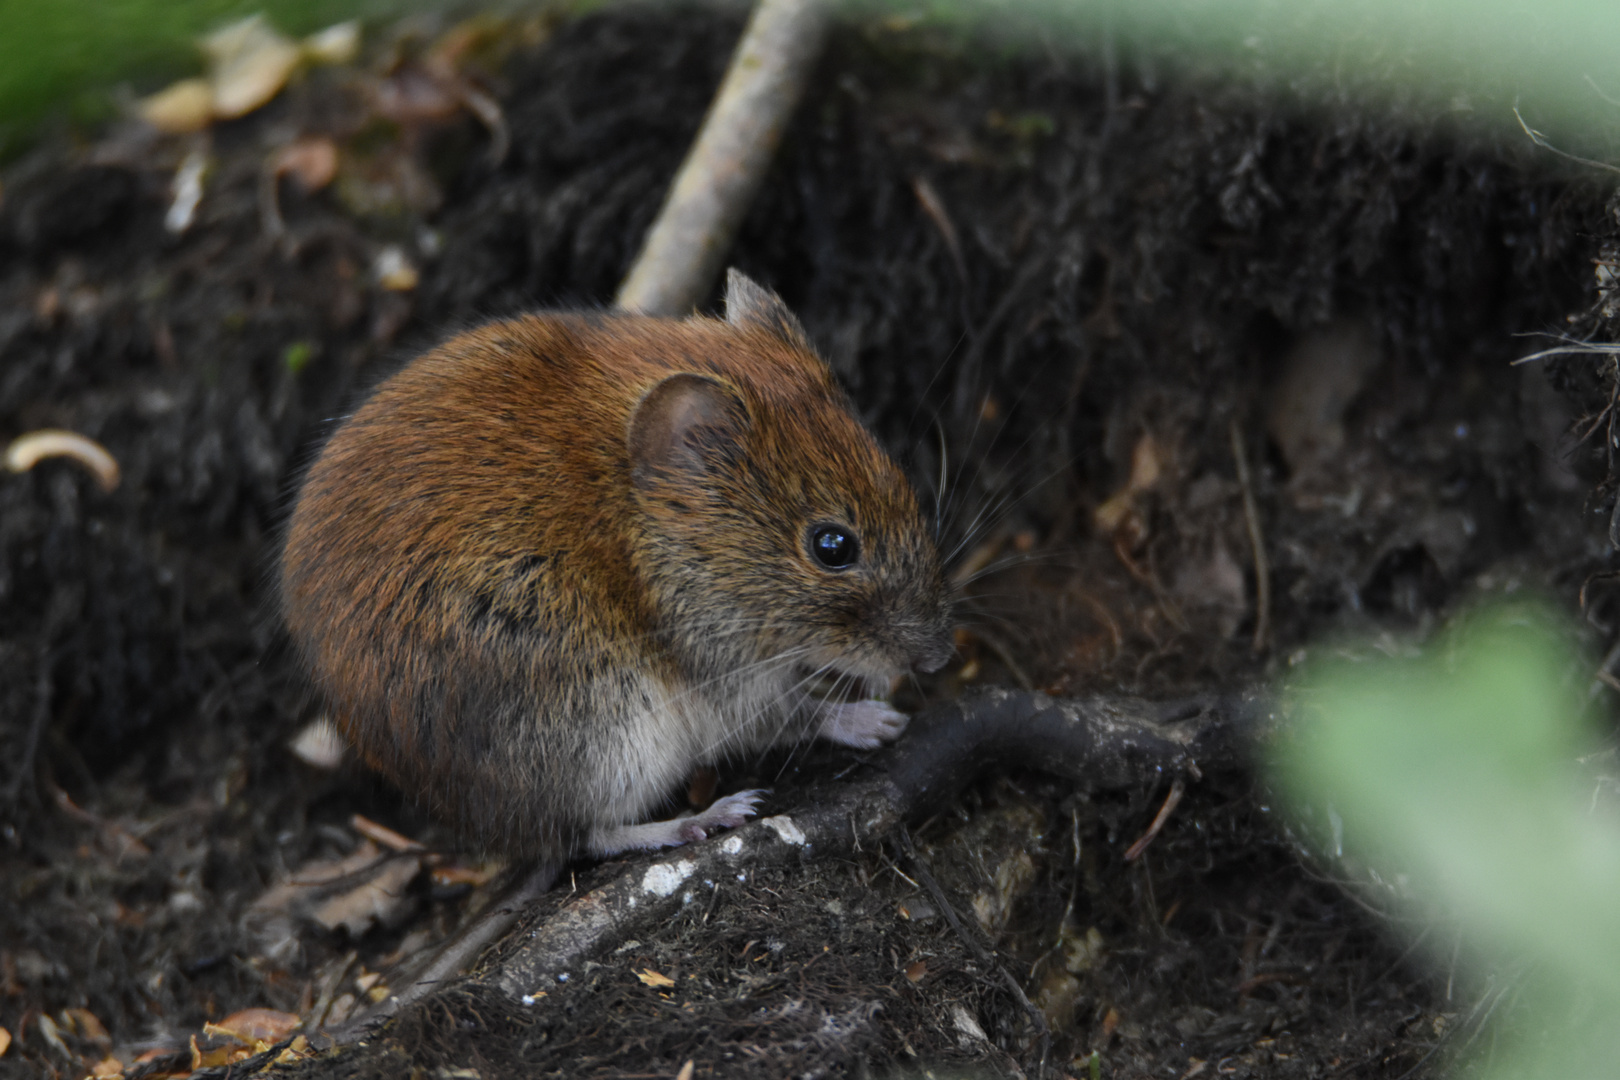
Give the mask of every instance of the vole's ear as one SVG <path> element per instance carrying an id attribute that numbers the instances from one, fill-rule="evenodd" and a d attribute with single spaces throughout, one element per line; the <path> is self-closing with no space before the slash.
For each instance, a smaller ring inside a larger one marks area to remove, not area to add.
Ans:
<path id="1" fill-rule="evenodd" d="M 627 437 L 633 484 L 644 489 L 660 474 L 702 475 L 710 471 L 720 462 L 731 456 L 748 423 L 746 409 L 732 392 L 715 379 L 684 373 L 667 377 L 646 394 L 631 416 Z"/>
<path id="2" fill-rule="evenodd" d="M 740 327 L 755 326 L 768 330 L 790 344 L 808 351 L 813 351 L 807 335 L 799 321 L 774 292 L 761 286 L 733 267 L 727 270 L 725 302 L 726 319 L 729 324 Z"/>

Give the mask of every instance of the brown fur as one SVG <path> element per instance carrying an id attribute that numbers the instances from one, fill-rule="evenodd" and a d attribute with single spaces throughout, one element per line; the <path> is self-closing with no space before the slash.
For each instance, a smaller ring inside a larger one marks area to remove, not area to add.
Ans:
<path id="1" fill-rule="evenodd" d="M 796 649 L 795 664 L 873 680 L 942 661 L 948 628 L 940 567 L 909 486 L 853 415 L 825 365 L 804 346 L 796 324 L 770 293 L 735 293 L 731 322 L 622 315 L 535 315 L 490 324 L 446 342 L 389 379 L 334 435 L 308 474 L 290 525 L 280 573 L 286 620 L 341 725 L 365 760 L 481 844 L 523 855 L 567 856 L 595 831 L 644 818 L 702 758 L 805 733 L 809 721 L 778 655 Z M 632 450 L 632 426 L 677 422 L 637 411 L 653 390 L 678 373 L 697 375 L 726 417 L 674 432 L 692 459 Z M 816 565 L 805 547 L 805 530 L 823 519 L 855 527 L 865 556 L 862 566 L 836 574 Z"/>

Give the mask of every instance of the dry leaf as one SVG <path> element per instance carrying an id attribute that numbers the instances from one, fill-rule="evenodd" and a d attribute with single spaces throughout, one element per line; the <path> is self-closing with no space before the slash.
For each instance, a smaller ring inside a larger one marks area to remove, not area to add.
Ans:
<path id="1" fill-rule="evenodd" d="M 4 1056 L 10 1045 L 11 1041 L 11 1036 L 8 1030 L 4 1027 L 0 1027 L 0 1056 Z"/>
<path id="2" fill-rule="evenodd" d="M 193 222 L 204 191 L 204 184 L 210 164 L 207 153 L 199 147 L 190 151 L 179 166 L 171 183 L 172 201 L 165 215 L 165 229 L 177 235 L 185 232 Z"/>
<path id="3" fill-rule="evenodd" d="M 1143 434 L 1134 447 L 1132 458 L 1132 468 L 1128 484 L 1129 489 L 1134 492 L 1144 492 L 1155 486 L 1161 477 L 1163 470 L 1159 448 L 1150 434 Z"/>
<path id="4" fill-rule="evenodd" d="M 695 1069 L 695 1060 L 689 1059 L 682 1066 L 677 1075 L 676 1080 L 692 1080 Z"/>
<path id="5" fill-rule="evenodd" d="M 363 836 L 395 852 L 408 853 L 422 852 L 426 850 L 423 845 L 356 812 L 350 819 L 350 827 Z"/>
<path id="6" fill-rule="evenodd" d="M 420 861 L 414 858 L 396 857 L 380 863 L 352 887 L 316 906 L 310 913 L 311 917 L 329 930 L 342 927 L 353 937 L 358 937 L 376 923 L 387 925 L 396 923 L 406 902 L 406 888 L 420 870 Z"/>
<path id="7" fill-rule="evenodd" d="M 976 1017 L 961 1003 L 952 1003 L 949 1008 L 953 1025 L 958 1032 L 964 1046 L 988 1042 L 988 1037 Z"/>
<path id="8" fill-rule="evenodd" d="M 42 1014 L 38 1016 L 36 1023 L 36 1029 L 41 1038 L 54 1050 L 63 1057 L 71 1059 L 75 1056 L 62 1040 L 60 1035 L 58 1026 L 50 1016 Z"/>
<path id="9" fill-rule="evenodd" d="M 296 43 L 275 30 L 259 13 L 215 30 L 198 42 L 209 61 L 209 76 L 181 80 L 139 102 L 136 113 L 161 131 L 171 134 L 185 134 L 205 129 L 212 120 L 237 118 L 266 104 L 278 94 L 301 62 L 342 63 L 352 60 L 358 53 L 361 29 L 357 21 L 339 23 Z"/>
<path id="10" fill-rule="evenodd" d="M 1150 434 L 1143 434 L 1133 448 L 1131 472 L 1126 484 L 1094 511 L 1094 521 L 1100 533 L 1113 534 L 1134 513 L 1136 497 L 1156 486 L 1164 473 L 1161 450 Z"/>
<path id="11" fill-rule="evenodd" d="M 404 67 L 371 87 L 372 106 L 379 116 L 402 125 L 409 126 L 445 120 L 454 115 L 462 108 L 464 95 L 450 79 L 443 78 L 424 68 L 412 65 Z"/>
<path id="12" fill-rule="evenodd" d="M 479 887 L 491 880 L 499 871 L 501 864 L 484 865 L 475 867 L 467 866 L 457 863 L 452 863 L 433 867 L 430 872 L 434 884 L 441 886 L 464 885 Z"/>
<path id="13" fill-rule="evenodd" d="M 1036 875 L 1036 867 L 1030 856 L 1025 851 L 1013 851 L 995 866 L 990 887 L 973 897 L 971 905 L 977 920 L 992 935 L 998 934 L 1005 925 L 1015 902 L 1032 884 Z"/>
<path id="14" fill-rule="evenodd" d="M 406 888 L 422 867 L 420 858 L 385 855 L 373 841 L 365 840 L 351 855 L 337 859 L 312 860 L 296 869 L 288 880 L 274 885 L 250 906 L 243 919 L 264 949 L 276 954 L 295 943 L 295 921 L 311 919 L 329 930 L 341 926 L 352 936 L 359 936 L 377 922 L 395 924 L 409 903 Z"/>
<path id="15" fill-rule="evenodd" d="M 389 245 L 379 252 L 373 268 L 378 282 L 383 288 L 392 291 L 409 291 L 415 288 L 419 280 L 418 272 L 398 245 Z"/>
<path id="16" fill-rule="evenodd" d="M 136 106 L 137 115 L 162 132 L 169 134 L 187 134 L 206 128 L 213 118 L 214 89 L 206 78 L 195 77 L 181 80 L 154 94 L 141 100 Z"/>
<path id="17" fill-rule="evenodd" d="M 111 1039 L 103 1024 L 92 1012 L 83 1008 L 71 1008 L 64 1010 L 64 1016 L 72 1020 L 74 1029 L 84 1038 L 106 1052 L 111 1047 Z"/>
<path id="18" fill-rule="evenodd" d="M 304 56 L 313 62 L 331 64 L 348 63 L 358 55 L 361 37 L 361 26 L 359 20 L 349 20 L 328 27 L 305 38 L 301 44 L 301 49 Z"/>
<path id="19" fill-rule="evenodd" d="M 214 116 L 224 119 L 239 117 L 260 107 L 275 97 L 286 83 L 299 62 L 301 54 L 298 46 L 273 28 L 261 14 L 255 14 L 214 31 L 202 40 L 201 45 L 210 60 Z"/>
<path id="20" fill-rule="evenodd" d="M 122 1075 L 123 1065 L 119 1059 L 110 1056 L 93 1065 L 90 1076 L 100 1078 Z"/>
<path id="21" fill-rule="evenodd" d="M 229 1065 L 251 1056 L 251 1052 L 240 1043 L 228 1042 L 224 1045 L 216 1048 L 203 1049 L 199 1047 L 197 1036 L 192 1034 L 189 1043 L 191 1054 L 191 1063 L 190 1067 L 193 1072 L 200 1068 Z"/>
<path id="22" fill-rule="evenodd" d="M 355 994 L 345 993 L 335 999 L 327 1015 L 326 1021 L 327 1025 L 337 1025 L 343 1023 L 350 1015 L 356 1002 Z"/>
<path id="23" fill-rule="evenodd" d="M 1034 1003 L 1046 1019 L 1049 1029 L 1060 1032 L 1072 1027 L 1081 994 L 1080 982 L 1072 975 L 1060 969 L 1048 970 L 1034 998 Z"/>
<path id="24" fill-rule="evenodd" d="M 636 973 L 639 980 L 649 987 L 658 988 L 674 987 L 674 980 L 651 969 L 647 969 Z"/>
<path id="25" fill-rule="evenodd" d="M 1066 926 L 1061 934 L 1060 941 L 1064 956 L 1064 966 L 1069 972 L 1077 974 L 1087 971 L 1094 967 L 1103 955 L 1105 947 L 1105 940 L 1096 926 L 1089 927 L 1082 936 L 1072 927 Z"/>
<path id="26" fill-rule="evenodd" d="M 266 1008 L 249 1008 L 231 1014 L 216 1024 L 205 1024 L 205 1034 L 220 1035 L 234 1039 L 244 1044 L 251 1045 L 257 1042 L 274 1043 L 284 1038 L 301 1025 L 302 1021 L 298 1016 Z"/>
<path id="27" fill-rule="evenodd" d="M 905 969 L 905 974 L 909 981 L 916 983 L 921 981 L 927 973 L 927 965 L 925 960 L 919 960 L 911 963 Z"/>
<path id="28" fill-rule="evenodd" d="M 298 1060 L 309 1052 L 308 1041 L 304 1035 L 298 1035 L 293 1040 L 276 1058 L 276 1064 L 284 1064 L 293 1062 Z"/>
<path id="29" fill-rule="evenodd" d="M 277 177 L 288 175 L 294 178 L 305 193 L 314 192 L 331 183 L 337 172 L 338 150 L 334 140 L 323 136 L 300 139 L 280 149 L 269 164 L 272 174 Z"/>

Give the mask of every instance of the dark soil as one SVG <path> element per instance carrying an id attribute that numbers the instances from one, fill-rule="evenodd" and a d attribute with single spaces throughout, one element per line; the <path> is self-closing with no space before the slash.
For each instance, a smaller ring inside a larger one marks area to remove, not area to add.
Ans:
<path id="1" fill-rule="evenodd" d="M 1403 108 L 1169 74 L 1142 60 L 983 52 L 927 29 L 864 25 L 840 29 L 733 258 L 795 307 L 876 431 L 940 500 L 948 549 L 965 566 L 963 660 L 931 694 L 975 680 L 1167 694 L 1272 678 L 1321 639 L 1351 631 L 1413 637 L 1482 593 L 1538 588 L 1572 609 L 1584 583 L 1613 565 L 1606 539 L 1614 471 L 1599 439 L 1576 448 L 1569 426 L 1610 403 L 1615 376 L 1607 353 L 1510 368 L 1549 329 L 1614 340 L 1620 309 L 1590 289 L 1591 260 L 1617 250 L 1601 184 L 1555 172 L 1532 148 Z M 124 474 L 110 495 L 70 461 L 0 481 L 0 1023 L 13 1037 L 0 1076 L 81 1075 L 99 1059 L 181 1046 L 206 1021 L 254 1005 L 304 1014 L 449 930 L 494 889 L 417 882 L 401 919 L 352 939 L 311 928 L 270 952 L 241 918 L 251 901 L 310 858 L 352 851 L 356 811 L 441 849 L 454 840 L 360 769 L 319 772 L 285 749 L 318 708 L 279 631 L 267 575 L 300 464 L 363 389 L 447 331 L 507 311 L 608 303 L 706 106 L 740 25 L 735 13 L 618 7 L 566 24 L 492 74 L 514 142 L 494 169 L 471 120 L 409 134 L 377 126 L 342 73 L 318 74 L 260 113 L 211 132 L 214 167 L 195 223 L 178 238 L 164 230 L 169 180 L 189 146 L 119 131 L 88 147 L 55 142 L 9 169 L 0 206 L 0 413 L 5 434 L 66 427 L 105 443 Z M 1251 776 L 1205 776 L 1139 862 L 1123 860 L 1166 792 L 1078 792 L 1032 772 L 993 780 L 915 833 L 924 859 L 1047 1016 L 1057 1068 L 1113 1076 L 1403 1077 L 1466 1043 L 1471 990 L 1409 962 L 1385 924 L 1296 855 Z M 1013 1074 L 1039 1057 L 1027 1018 L 888 853 L 757 876 L 575 976 L 534 1007 L 511 1006 L 473 979 L 429 1001 L 362 1048 L 302 1062 L 299 1075 L 397 1076 L 445 1066 L 489 1076 L 672 1076 L 690 1059 L 698 1076 Z M 281 187 L 289 239 L 264 236 L 258 186 L 266 154 L 296 135 L 322 133 L 378 158 L 378 140 L 415 165 L 416 196 L 378 203 Z M 1270 605 L 1262 625 L 1234 442 L 1247 463 L 1270 567 Z M 844 770 L 849 756 L 827 752 L 753 768 L 790 807 L 801 776 Z M 399 244 L 422 273 L 413 292 L 382 289 L 370 270 L 384 244 Z M 576 868 L 575 889 L 623 871 L 624 862 Z M 1590 612 L 1602 632 L 1612 606 L 1595 584 Z"/>

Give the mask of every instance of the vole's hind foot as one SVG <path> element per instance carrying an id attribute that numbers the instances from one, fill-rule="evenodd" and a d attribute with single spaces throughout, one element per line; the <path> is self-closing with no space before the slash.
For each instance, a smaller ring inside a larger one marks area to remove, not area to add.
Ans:
<path id="1" fill-rule="evenodd" d="M 821 723 L 817 733 L 822 737 L 837 744 L 859 749 L 873 749 L 898 738 L 909 722 L 909 717 L 892 708 L 888 703 L 874 699 L 847 703 L 827 703 L 820 706 Z"/>
<path id="2" fill-rule="evenodd" d="M 755 816 L 758 804 L 769 792 L 764 789 L 753 789 L 736 793 L 716 800 L 705 810 L 691 818 L 685 819 L 686 822 L 701 822 L 704 830 L 711 831 L 724 828 L 735 828 Z M 693 839 L 703 839 L 708 834 L 704 831 Z"/>
<path id="3" fill-rule="evenodd" d="M 586 845 L 591 854 L 604 857 L 634 850 L 649 850 L 682 845 L 703 840 L 713 831 L 737 827 L 755 815 L 758 802 L 768 793 L 763 790 L 748 790 L 718 799 L 701 813 L 667 820 L 600 830 L 592 835 Z"/>

